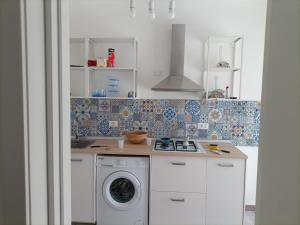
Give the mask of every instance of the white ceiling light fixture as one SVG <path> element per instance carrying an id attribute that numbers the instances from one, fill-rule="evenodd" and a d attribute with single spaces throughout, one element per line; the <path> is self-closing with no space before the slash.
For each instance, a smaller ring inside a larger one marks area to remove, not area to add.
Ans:
<path id="1" fill-rule="evenodd" d="M 131 18 L 135 18 L 136 16 L 136 4 L 135 0 L 130 0 L 130 16 Z"/>
<path id="2" fill-rule="evenodd" d="M 175 17 L 175 0 L 170 0 L 169 3 L 169 17 L 170 19 L 174 19 Z"/>
<path id="3" fill-rule="evenodd" d="M 156 17 L 155 8 L 155 4 L 154 0 L 149 0 L 149 8 L 148 9 L 151 19 L 155 19 Z"/>
<path id="4" fill-rule="evenodd" d="M 155 0 L 149 0 L 148 7 L 148 11 L 151 19 L 155 19 L 156 18 L 155 5 Z M 168 15 L 170 19 L 174 19 L 175 17 L 175 4 L 176 6 L 175 0 L 169 0 L 169 6 Z M 131 18 L 135 18 L 136 16 L 136 0 L 130 0 L 130 16 Z"/>

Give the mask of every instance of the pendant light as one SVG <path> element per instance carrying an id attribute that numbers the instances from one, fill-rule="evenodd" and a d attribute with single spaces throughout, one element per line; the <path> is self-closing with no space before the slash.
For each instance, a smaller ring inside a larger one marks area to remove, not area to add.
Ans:
<path id="1" fill-rule="evenodd" d="M 130 16 L 131 18 L 135 18 L 136 16 L 136 4 L 135 0 L 130 0 Z"/>
<path id="2" fill-rule="evenodd" d="M 149 0 L 149 8 L 148 9 L 150 16 L 151 19 L 155 19 L 156 18 L 155 9 L 155 4 L 154 0 Z"/>
<path id="3" fill-rule="evenodd" d="M 156 18 L 155 5 L 155 0 L 149 0 L 148 7 L 148 11 L 151 19 L 155 19 Z M 168 18 L 173 19 L 175 18 L 175 0 L 169 0 Z M 130 17 L 132 18 L 136 17 L 136 0 L 130 0 Z"/>
<path id="4" fill-rule="evenodd" d="M 169 17 L 170 19 L 174 19 L 175 17 L 175 0 L 170 0 L 169 5 Z"/>

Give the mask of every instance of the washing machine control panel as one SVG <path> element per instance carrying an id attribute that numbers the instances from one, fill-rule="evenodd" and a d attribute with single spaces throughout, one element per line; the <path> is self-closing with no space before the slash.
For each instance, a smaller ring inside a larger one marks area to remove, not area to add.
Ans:
<path id="1" fill-rule="evenodd" d="M 117 160 L 117 166 L 126 167 L 127 163 L 126 160 L 119 159 L 121 160 Z"/>
<path id="2" fill-rule="evenodd" d="M 98 166 L 107 167 L 115 167 L 124 168 L 128 167 L 135 168 L 145 168 L 149 167 L 148 159 L 146 157 L 145 160 L 144 160 L 140 158 L 131 157 L 127 157 L 109 156 L 98 156 L 97 159 L 97 164 Z"/>

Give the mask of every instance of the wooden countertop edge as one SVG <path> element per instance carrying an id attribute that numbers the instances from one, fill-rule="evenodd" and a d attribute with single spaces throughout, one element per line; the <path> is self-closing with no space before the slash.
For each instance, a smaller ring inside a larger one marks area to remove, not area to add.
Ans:
<path id="1" fill-rule="evenodd" d="M 71 153 L 92 154 L 107 155 L 140 156 L 169 156 L 196 157 L 216 158 L 239 159 L 247 159 L 248 157 L 236 147 L 229 143 L 217 142 L 213 142 L 214 144 L 218 144 L 222 149 L 231 151 L 228 153 L 223 153 L 222 155 L 218 155 L 214 153 L 208 151 L 206 153 L 188 152 L 171 152 L 157 151 L 153 151 L 153 145 L 150 146 L 145 144 L 131 144 L 126 141 L 123 149 L 118 148 L 116 140 L 98 140 L 90 146 L 93 146 L 99 145 L 106 146 L 110 147 L 99 147 L 91 148 L 89 146 L 85 148 L 79 149 L 72 148 Z M 211 142 L 202 142 L 205 145 Z"/>

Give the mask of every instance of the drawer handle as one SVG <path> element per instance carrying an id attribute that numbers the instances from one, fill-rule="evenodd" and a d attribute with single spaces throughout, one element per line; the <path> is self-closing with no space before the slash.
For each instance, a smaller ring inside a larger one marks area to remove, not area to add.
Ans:
<path id="1" fill-rule="evenodd" d="M 218 163 L 218 166 L 221 167 L 234 167 L 234 164 L 228 164 Z"/>
<path id="2" fill-rule="evenodd" d="M 187 165 L 186 164 L 185 162 L 171 162 L 172 165 L 183 166 Z"/>
<path id="3" fill-rule="evenodd" d="M 72 157 L 71 162 L 82 162 L 84 160 L 80 158 L 73 158 Z"/>
<path id="4" fill-rule="evenodd" d="M 173 202 L 185 202 L 185 199 L 183 198 L 171 198 L 169 199 Z"/>

